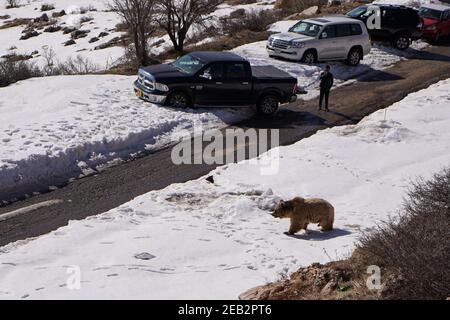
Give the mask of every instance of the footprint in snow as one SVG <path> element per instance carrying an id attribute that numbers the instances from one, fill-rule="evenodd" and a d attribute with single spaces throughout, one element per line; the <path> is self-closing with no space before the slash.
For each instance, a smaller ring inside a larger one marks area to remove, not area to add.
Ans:
<path id="1" fill-rule="evenodd" d="M 150 260 L 155 258 L 157 257 L 149 253 L 145 252 L 142 253 L 137 254 L 136 253 L 134 257 L 137 259 L 144 260 Z"/>

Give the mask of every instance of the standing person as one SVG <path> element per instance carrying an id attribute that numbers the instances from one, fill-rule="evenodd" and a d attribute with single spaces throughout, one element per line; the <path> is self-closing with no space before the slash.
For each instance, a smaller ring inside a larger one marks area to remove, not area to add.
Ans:
<path id="1" fill-rule="evenodd" d="M 333 85 L 334 80 L 333 75 L 330 71 L 330 66 L 326 65 L 323 72 L 321 73 L 320 78 L 320 93 L 319 106 L 319 110 L 322 110 L 323 100 L 325 97 L 325 110 L 329 112 L 328 106 L 329 94 L 331 89 Z"/>

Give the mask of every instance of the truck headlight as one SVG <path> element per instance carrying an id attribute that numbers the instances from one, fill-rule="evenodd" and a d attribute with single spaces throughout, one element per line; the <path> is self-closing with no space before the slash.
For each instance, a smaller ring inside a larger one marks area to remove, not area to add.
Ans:
<path id="1" fill-rule="evenodd" d="M 157 90 L 166 92 L 169 91 L 169 87 L 167 85 L 160 83 L 155 83 L 155 89 Z"/>
<path id="2" fill-rule="evenodd" d="M 300 41 L 292 41 L 291 43 L 291 47 L 296 48 L 303 48 L 305 45 L 305 43 Z"/>
<path id="3" fill-rule="evenodd" d="M 425 30 L 436 30 L 437 28 L 437 26 L 436 25 L 432 25 L 427 27 L 426 26 Z"/>

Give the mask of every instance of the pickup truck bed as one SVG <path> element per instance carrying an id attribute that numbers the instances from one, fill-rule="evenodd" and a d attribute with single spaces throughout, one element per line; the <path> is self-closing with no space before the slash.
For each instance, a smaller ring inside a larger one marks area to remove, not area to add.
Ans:
<path id="1" fill-rule="evenodd" d="M 252 73 L 253 77 L 257 78 L 276 79 L 292 79 L 292 76 L 285 72 L 275 67 L 271 66 L 251 66 Z"/>

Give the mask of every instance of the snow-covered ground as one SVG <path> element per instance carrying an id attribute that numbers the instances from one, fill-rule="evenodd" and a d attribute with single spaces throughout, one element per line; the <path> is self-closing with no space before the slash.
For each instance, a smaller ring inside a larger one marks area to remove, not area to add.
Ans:
<path id="1" fill-rule="evenodd" d="M 414 55 L 416 50 L 421 50 L 429 45 L 425 42 L 420 40 L 413 42 L 412 47 L 404 52 L 388 46 L 375 42 L 373 45 L 370 53 L 366 55 L 359 65 L 355 67 L 351 67 L 342 62 L 335 61 L 310 65 L 303 64 L 298 62 L 279 59 L 270 58 L 266 50 L 266 41 L 262 41 L 243 45 L 232 50 L 234 52 L 248 59 L 254 65 L 272 65 L 291 74 L 298 79 L 299 85 L 305 87 L 309 94 L 302 98 L 311 98 L 318 95 L 319 77 L 325 64 L 329 64 L 332 68 L 332 72 L 336 80 L 336 85 L 342 84 L 343 82 L 374 70 L 381 70 L 389 67 L 398 62 Z M 269 30 L 275 32 L 287 32 L 289 28 L 295 24 L 298 20 L 286 20 L 275 23 L 270 26 Z"/>
<path id="2" fill-rule="evenodd" d="M 0 111 L 2 118 L 0 125 L 0 200 L 11 200 L 4 197 L 14 191 L 22 194 L 45 190 L 49 186 L 58 184 L 92 171 L 92 168 L 122 159 L 126 159 L 141 151 L 157 148 L 171 142 L 171 135 L 175 132 L 190 128 L 194 123 L 203 125 L 206 129 L 225 126 L 251 116 L 253 111 L 247 108 L 235 109 L 189 109 L 183 110 L 158 106 L 141 101 L 134 96 L 132 84 L 136 77 L 106 75 L 90 75 L 86 76 L 65 76 L 38 78 L 23 81 L 0 89 Z"/>
<path id="3" fill-rule="evenodd" d="M 67 226 L 40 237 L 10 244 L 0 249 L 0 298 L 54 298 L 58 299 L 101 298 L 200 299 L 235 298 L 246 289 L 273 280 L 302 266 L 315 262 L 326 262 L 349 255 L 361 230 L 373 227 L 377 221 L 384 220 L 398 209 L 410 180 L 420 175 L 427 177 L 449 164 L 450 136 L 450 78 L 412 95 L 384 110 L 380 110 L 362 120 L 359 124 L 326 129 L 293 145 L 279 148 L 279 159 L 274 152 L 263 155 L 259 161 L 279 161 L 279 173 L 271 176 L 261 176 L 260 166 L 246 162 L 221 167 L 212 172 L 214 184 L 203 179 L 172 185 L 162 190 L 150 192 L 106 213 L 79 221 L 73 221 Z M 335 206 L 335 229 L 325 234 L 312 227 L 308 234 L 301 233 L 293 237 L 284 235 L 290 221 L 273 219 L 269 212 L 280 198 L 287 199 L 295 196 L 323 197 Z M 81 282 L 80 290 L 70 290 L 66 284 L 76 287 L 77 274 Z"/>
<path id="4" fill-rule="evenodd" d="M 102 45 L 116 37 L 122 36 L 122 32 L 116 32 L 115 27 L 121 21 L 117 14 L 107 11 L 107 1 L 101 0 L 81 0 L 77 1 L 67 0 L 50 1 L 42 0 L 22 0 L 20 8 L 5 9 L 6 0 L 0 6 L 0 15 L 10 15 L 8 19 L 0 20 L 0 25 L 17 18 L 36 18 L 45 13 L 52 19 L 57 20 L 56 24 L 62 27 L 73 26 L 83 30 L 89 30 L 88 37 L 76 39 L 76 44 L 68 46 L 63 44 L 70 39 L 70 34 L 65 34 L 61 31 L 51 33 L 38 30 L 41 35 L 24 40 L 19 40 L 25 27 L 24 25 L 0 30 L 0 57 L 14 52 L 18 54 L 30 54 L 37 51 L 32 60 L 40 65 L 46 65 L 43 56 L 45 48 L 52 49 L 55 53 L 55 59 L 64 62 L 70 57 L 74 58 L 78 55 L 86 57 L 101 70 L 112 66 L 123 54 L 123 48 L 115 46 L 95 51 L 95 47 Z M 40 12 L 42 4 L 54 4 L 55 10 Z M 98 37 L 101 32 L 108 32 L 107 36 L 101 37 L 99 41 L 89 43 L 90 38 Z M 66 15 L 58 18 L 52 18 L 52 13 L 61 11 L 65 9 Z M 88 18 L 92 20 L 80 24 L 81 18 Z M 84 8 L 91 10 L 81 14 L 80 10 Z"/>

